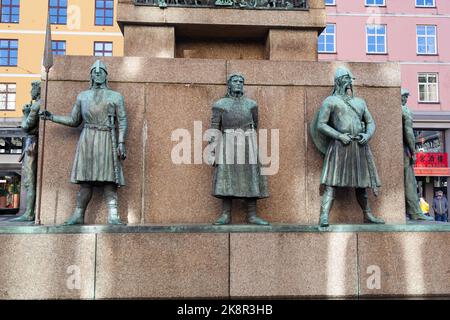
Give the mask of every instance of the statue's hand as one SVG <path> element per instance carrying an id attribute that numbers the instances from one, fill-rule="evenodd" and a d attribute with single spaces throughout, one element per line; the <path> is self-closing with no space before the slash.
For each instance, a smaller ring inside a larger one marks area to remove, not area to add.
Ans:
<path id="1" fill-rule="evenodd" d="M 41 104 L 38 102 L 37 102 L 32 105 L 31 106 L 31 111 L 38 112 L 39 112 Z"/>
<path id="2" fill-rule="evenodd" d="M 368 143 L 369 137 L 367 134 L 363 133 L 361 133 L 360 135 L 359 133 L 360 140 L 358 140 L 358 143 L 362 145 L 364 145 Z"/>
<path id="3" fill-rule="evenodd" d="M 345 145 L 349 144 L 352 140 L 349 134 L 347 133 L 339 135 L 338 139 Z"/>
<path id="4" fill-rule="evenodd" d="M 124 143 L 119 143 L 118 148 L 118 153 L 120 160 L 125 160 L 126 158 L 126 148 Z"/>
<path id="5" fill-rule="evenodd" d="M 53 114 L 49 111 L 46 110 L 39 112 L 39 116 L 44 120 L 48 120 L 53 121 Z"/>
<path id="6" fill-rule="evenodd" d="M 213 151 L 209 153 L 206 160 L 207 160 L 207 164 L 211 166 L 215 166 L 216 164 L 216 159 L 215 152 Z"/>

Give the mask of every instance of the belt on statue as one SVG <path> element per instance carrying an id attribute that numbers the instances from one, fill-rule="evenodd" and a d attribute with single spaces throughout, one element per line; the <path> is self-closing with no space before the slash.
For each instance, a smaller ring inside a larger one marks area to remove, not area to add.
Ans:
<path id="1" fill-rule="evenodd" d="M 110 128 L 107 126 L 102 125 L 90 124 L 86 123 L 88 124 L 84 124 L 84 128 L 95 129 L 95 130 L 104 131 L 110 131 Z"/>

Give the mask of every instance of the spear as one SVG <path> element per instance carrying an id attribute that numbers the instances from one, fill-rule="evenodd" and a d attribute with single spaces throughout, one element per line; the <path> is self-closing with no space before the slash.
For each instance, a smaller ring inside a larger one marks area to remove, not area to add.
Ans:
<path id="1" fill-rule="evenodd" d="M 53 65 L 53 58 L 52 45 L 51 30 L 50 17 L 48 12 L 47 24 L 46 29 L 45 42 L 43 62 L 43 66 L 45 69 L 45 86 L 44 111 L 47 111 L 48 93 L 48 78 L 49 72 Z M 35 216 L 35 225 L 40 225 L 41 223 L 40 217 L 41 215 L 42 191 L 43 171 L 45 140 L 46 119 L 44 118 L 42 133 L 42 146 L 40 166 L 39 193 L 39 200 L 38 205 L 37 212 Z"/>

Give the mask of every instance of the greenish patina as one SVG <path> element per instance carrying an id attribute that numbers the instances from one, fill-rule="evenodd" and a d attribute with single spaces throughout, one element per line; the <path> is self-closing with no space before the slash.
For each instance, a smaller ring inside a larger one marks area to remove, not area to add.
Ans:
<path id="1" fill-rule="evenodd" d="M 256 203 L 257 199 L 269 197 L 267 182 L 267 177 L 261 174 L 261 168 L 258 156 L 258 149 L 256 135 L 256 131 L 258 127 L 258 106 L 256 101 L 246 98 L 243 91 L 244 77 L 239 74 L 233 74 L 228 77 L 228 91 L 225 97 L 215 102 L 212 109 L 211 129 L 215 129 L 216 133 L 210 141 L 216 144 L 211 156 L 214 160 L 210 162 L 215 166 L 212 195 L 223 200 L 223 207 L 222 214 L 215 224 L 229 224 L 231 220 L 231 206 L 233 198 L 245 199 L 248 207 L 248 223 L 265 225 L 269 223 L 256 215 Z"/>
<path id="2" fill-rule="evenodd" d="M 407 101 L 410 93 L 405 89 L 401 89 L 402 111 L 403 136 L 404 150 L 404 174 L 405 198 L 406 212 L 410 214 L 412 220 L 433 220 L 433 218 L 425 215 L 422 211 L 419 204 L 419 199 L 417 191 L 417 184 L 414 172 L 414 166 L 416 158 L 415 153 L 415 138 L 413 128 L 413 117 L 411 112 L 407 105 Z"/>
<path id="3" fill-rule="evenodd" d="M 381 219 L 373 216 L 369 205 L 367 188 L 372 188 L 375 195 L 378 195 L 378 190 L 381 185 L 375 164 L 374 158 L 368 144 L 375 131 L 376 126 L 364 100 L 353 95 L 353 75 L 345 68 L 341 67 L 336 70 L 335 77 L 335 84 L 333 94 L 325 99 L 311 126 L 311 135 L 318 149 L 325 154 L 321 178 L 321 184 L 325 185 L 325 191 L 322 198 L 319 225 L 325 227 L 329 225 L 328 218 L 335 196 L 336 187 L 350 187 L 355 188 L 356 196 L 358 202 L 363 211 L 365 222 L 381 224 L 385 222 Z"/>
<path id="4" fill-rule="evenodd" d="M 83 224 L 86 207 L 91 199 L 93 186 L 99 185 L 104 187 L 104 192 L 109 212 L 108 223 L 113 224 L 122 224 L 118 211 L 117 187 L 126 185 L 120 160 L 126 159 L 125 142 L 127 131 L 127 118 L 123 96 L 118 92 L 109 89 L 107 79 L 108 72 L 106 66 L 99 60 L 91 67 L 91 88 L 80 93 L 73 108 L 71 115 L 67 116 L 54 115 L 47 111 L 41 113 L 43 117 L 55 123 L 78 128 L 83 122 L 83 127 L 77 147 L 76 153 L 71 176 L 71 182 L 82 185 L 77 197 L 77 205 L 74 213 L 65 224 Z"/>
<path id="5" fill-rule="evenodd" d="M 22 165 L 22 184 L 24 185 L 26 192 L 26 210 L 22 215 L 12 220 L 13 221 L 33 221 L 35 217 L 36 189 L 37 164 L 38 150 L 39 120 L 39 114 L 41 103 L 41 81 L 32 81 L 31 98 L 31 102 L 23 107 L 23 116 L 21 126 L 22 129 L 25 133 L 25 144 L 22 156 L 21 155 Z"/>

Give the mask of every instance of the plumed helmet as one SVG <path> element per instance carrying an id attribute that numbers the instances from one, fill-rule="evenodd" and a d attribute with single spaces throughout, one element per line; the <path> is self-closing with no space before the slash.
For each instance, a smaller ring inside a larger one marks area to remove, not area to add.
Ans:
<path id="1" fill-rule="evenodd" d="M 403 88 L 401 90 L 401 96 L 407 95 L 408 97 L 410 94 L 410 93 L 407 89 Z"/>

